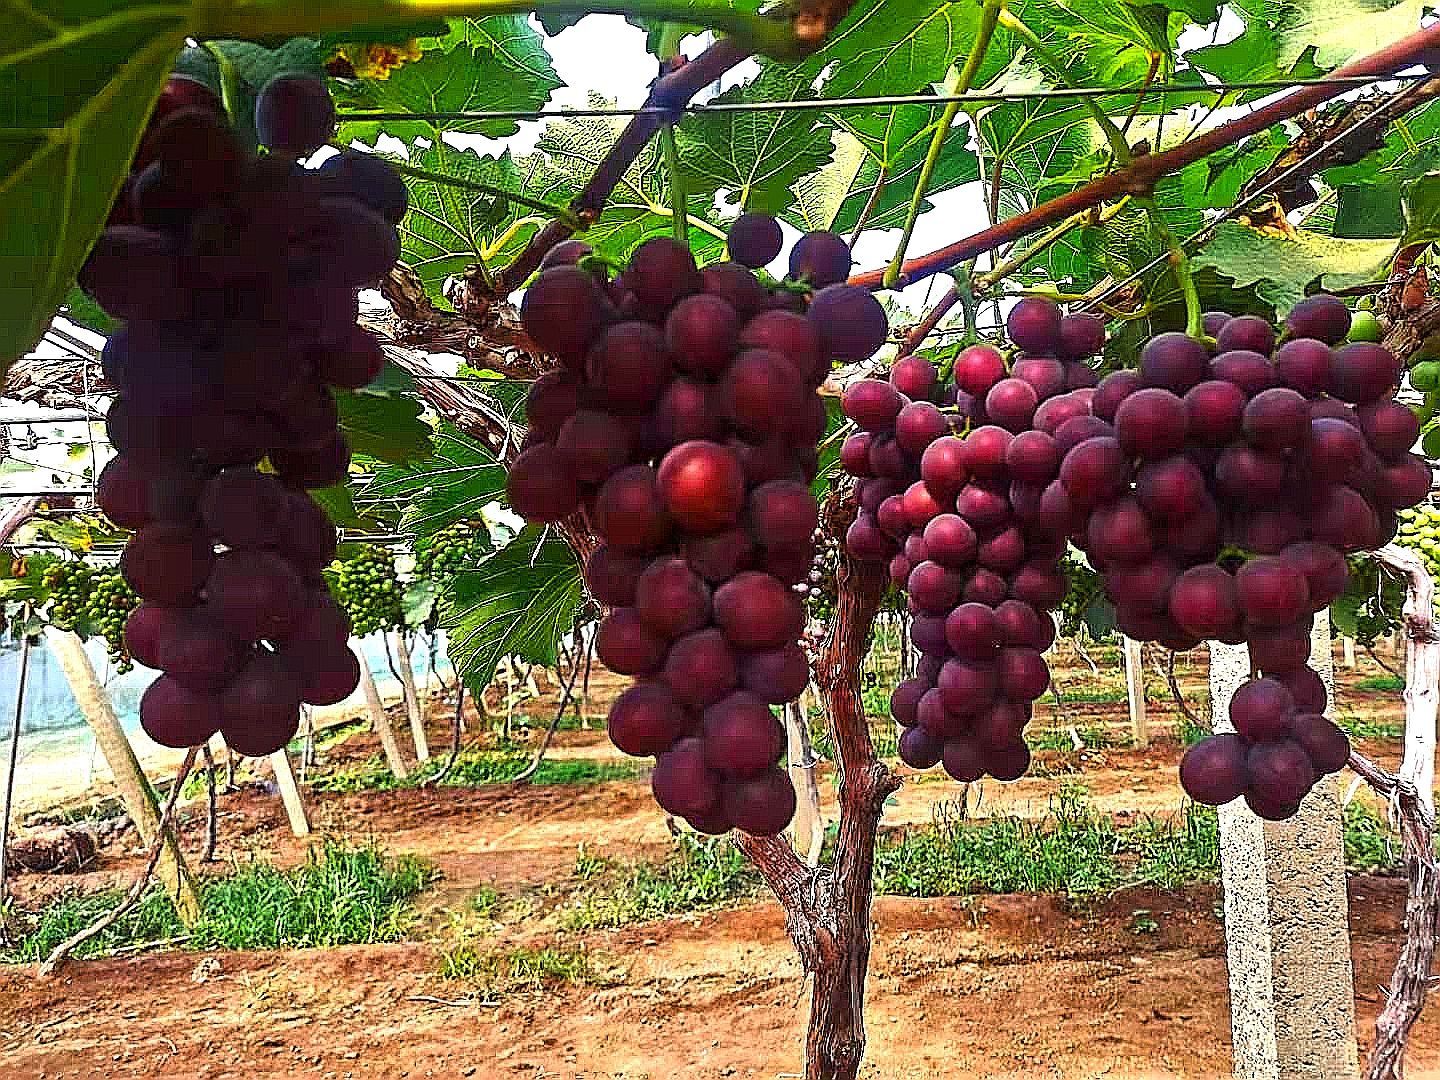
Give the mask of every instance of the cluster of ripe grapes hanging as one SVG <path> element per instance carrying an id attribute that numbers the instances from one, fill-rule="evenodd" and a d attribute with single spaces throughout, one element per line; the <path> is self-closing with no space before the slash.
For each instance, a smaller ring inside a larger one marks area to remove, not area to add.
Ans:
<path id="1" fill-rule="evenodd" d="M 886 338 L 885 311 L 868 292 L 843 284 L 852 264 L 849 247 L 832 233 L 808 233 L 792 250 L 789 282 L 770 283 L 753 271 L 776 259 L 783 240 L 775 219 L 745 214 L 732 227 L 727 244 L 732 260 L 698 269 L 687 247 L 665 237 L 644 242 L 614 278 L 584 244 L 568 243 L 553 249 L 522 301 L 522 323 L 536 344 L 562 362 L 562 368 L 537 380 L 529 396 L 527 446 L 510 468 L 508 490 L 512 506 L 530 520 L 553 522 L 580 510 L 602 543 L 589 560 L 585 575 L 592 595 L 609 609 L 598 630 L 596 653 L 609 669 L 638 680 L 611 708 L 607 727 L 616 746 L 632 755 L 657 755 L 652 787 L 659 805 L 705 832 L 778 833 L 796 809 L 793 788 L 778 762 L 786 740 L 772 707 L 795 699 L 808 682 L 803 596 L 814 557 L 817 506 L 810 489 L 828 414 L 817 392 L 833 363 L 867 358 Z"/>
<path id="2" fill-rule="evenodd" d="M 1237 733 L 1205 739 L 1186 755 L 1180 779 L 1192 798 L 1216 805 L 1243 795 L 1256 814 L 1273 819 L 1291 816 L 1318 778 L 1341 767 L 1349 754 L 1345 734 L 1324 717 L 1326 689 L 1308 662 L 1313 616 L 1345 591 L 1348 553 L 1375 549 L 1396 535 L 1397 513 L 1426 498 L 1432 470 L 1409 450 L 1419 433 L 1415 413 L 1390 399 L 1401 366 L 1380 344 L 1346 340 L 1351 315 L 1339 299 L 1318 295 L 1295 306 L 1280 336 L 1264 319 L 1211 313 L 1204 322 L 1209 343 L 1178 333 L 1159 334 L 1142 349 L 1138 370 L 1114 371 L 1096 386 L 1082 358 L 1100 351 L 1104 328 L 1037 298 L 1019 302 L 1006 322 L 1017 355 L 1009 362 L 990 346 L 974 345 L 956 356 L 954 388 L 937 388 L 933 366 L 911 357 L 896 364 L 888 385 L 872 379 L 850 387 L 844 407 L 864 431 L 848 441 L 841 461 L 859 481 L 860 514 L 846 541 L 856 558 L 889 561 L 892 580 L 909 593 L 915 643 L 923 654 L 916 676 L 896 689 L 891 712 L 905 726 L 900 753 L 917 768 L 941 762 L 958 779 L 1018 777 L 1029 759 L 1020 736 L 1031 700 L 1045 689 L 1049 677 L 1039 656 L 1055 632 L 1046 612 L 1065 592 L 1055 565 L 1068 539 L 1082 549 L 1101 577 L 1125 634 L 1181 651 L 1212 639 L 1247 646 L 1254 678 L 1235 694 L 1229 713 Z"/>
<path id="3" fill-rule="evenodd" d="M 400 255 L 396 224 L 407 202 L 403 182 L 383 161 L 347 151 L 311 171 L 297 163 L 332 137 L 336 113 L 323 81 L 282 75 L 265 86 L 256 103 L 256 131 L 269 152 L 258 156 L 241 145 L 218 101 L 200 84 L 173 78 L 147 131 L 111 219 L 81 274 L 81 283 L 107 312 L 125 323 L 104 348 L 104 374 L 117 393 L 106 418 L 110 440 L 119 453 L 98 478 L 98 504 L 116 524 L 135 530 L 121 558 L 121 573 L 144 602 L 128 618 L 124 642 L 137 661 L 163 671 L 141 700 L 141 724 L 157 743 L 177 747 L 197 745 L 220 731 L 235 751 L 262 756 L 285 746 L 299 725 L 299 705 L 341 701 L 358 685 L 358 663 L 348 647 L 349 624 L 320 577 L 336 550 L 336 530 L 306 490 L 343 481 L 350 461 L 330 387 L 361 387 L 377 376 L 384 359 L 377 340 L 356 325 L 359 288 L 384 276 Z"/>
<path id="4" fill-rule="evenodd" d="M 1066 580 L 1058 565 L 1066 549 L 1066 523 L 1045 512 L 1044 497 L 1088 412 L 1096 374 L 1085 361 L 1104 346 L 1104 324 L 1089 315 L 1064 316 L 1049 302 L 1023 301 L 1009 317 L 1010 337 L 1024 352 L 1008 366 L 1001 352 L 986 344 L 966 348 L 954 360 L 954 386 L 942 387 L 931 362 L 911 355 L 893 365 L 888 382 L 870 378 L 853 384 L 844 395 L 844 411 L 862 429 L 842 446 L 841 465 L 858 480 L 859 515 L 847 534 L 847 547 L 858 559 L 889 560 L 890 580 L 909 595 L 912 641 L 921 654 L 915 676 L 899 684 L 891 698 L 892 715 L 904 728 L 898 747 L 902 759 L 917 769 L 941 764 L 953 778 L 967 783 L 987 774 L 1006 781 L 1024 774 L 1031 758 L 1022 734 L 1035 701 L 1050 684 L 1043 653 L 1054 640 L 1055 626 L 1049 614 L 1065 595 Z"/>
<path id="5" fill-rule="evenodd" d="M 1110 374 L 1097 391 L 1093 409 L 1114 429 L 1078 447 L 1062 465 L 1061 479 L 1089 558 L 1103 573 L 1123 631 L 1179 650 L 1209 639 L 1247 646 L 1254 680 L 1235 693 L 1229 712 L 1238 735 L 1207 740 L 1191 749 L 1181 769 L 1182 783 L 1195 799 L 1216 805 L 1243 795 L 1254 813 L 1273 820 L 1291 816 L 1319 777 L 1342 766 L 1349 754 L 1345 735 L 1323 716 L 1327 691 L 1309 665 L 1313 616 L 1345 592 L 1348 571 L 1345 554 L 1376 549 L 1396 536 L 1397 512 L 1424 500 L 1432 483 L 1430 466 L 1411 452 L 1419 424 L 1413 411 L 1391 399 L 1402 365 L 1378 343 L 1346 341 L 1352 318 L 1341 300 L 1316 295 L 1293 308 L 1280 335 L 1260 317 L 1208 314 L 1205 330 L 1216 342 L 1213 352 L 1182 334 L 1159 334 L 1141 352 L 1138 371 Z"/>

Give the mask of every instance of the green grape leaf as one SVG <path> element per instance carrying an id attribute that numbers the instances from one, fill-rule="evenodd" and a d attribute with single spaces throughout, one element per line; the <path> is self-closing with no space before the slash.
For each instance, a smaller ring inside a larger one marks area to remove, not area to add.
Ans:
<path id="1" fill-rule="evenodd" d="M 1348 163 L 1331 167 L 1321 174 L 1327 184 L 1337 189 L 1347 184 L 1397 183 L 1421 176 L 1440 167 L 1440 101 L 1434 101 L 1398 120 L 1387 129 L 1383 144 L 1376 150 Z"/>
<path id="2" fill-rule="evenodd" d="M 119 327 L 120 323 L 113 319 L 99 307 L 90 296 L 77 286 L 72 286 L 65 299 L 63 310 L 66 317 L 71 321 L 95 332 L 107 336 Z"/>
<path id="3" fill-rule="evenodd" d="M 1367 240 L 1335 238 L 1299 229 L 1292 238 L 1269 234 L 1230 221 L 1220 224 L 1215 236 L 1194 256 L 1195 265 L 1212 267 L 1241 286 L 1255 284 L 1259 296 L 1275 306 L 1277 315 L 1283 316 L 1316 283 L 1328 288 L 1339 288 L 1374 280 L 1383 275 L 1397 247 L 1394 239 Z"/>
<path id="4" fill-rule="evenodd" d="M 117 0 L 8 0 L 5 38 L 0 54 L 0 232 L 5 248 L 5 283 L 0 288 L 0 373 L 35 343 L 66 296 L 116 197 L 146 120 L 184 38 L 192 8 L 188 3 L 127 4 Z"/>
<path id="5" fill-rule="evenodd" d="M 434 453 L 428 457 L 383 469 L 357 494 L 357 504 L 363 512 L 382 512 L 383 507 L 400 509 L 400 528 L 418 539 L 428 537 L 457 522 L 478 519 L 486 506 L 504 498 L 506 475 L 504 466 L 485 446 L 445 424 L 433 437 Z"/>
<path id="6" fill-rule="evenodd" d="M 547 218 L 502 196 L 476 192 L 440 181 L 406 177 L 411 206 L 401 223 L 402 260 L 415 270 L 430 297 L 443 301 L 442 290 L 447 278 L 461 275 L 482 259 L 504 263 L 515 257 Z M 506 152 L 495 158 L 437 143 L 425 148 L 411 148 L 412 163 L 429 172 L 535 197 L 563 206 L 579 188 L 571 188 L 567 177 L 556 176 L 543 159 L 532 155 L 518 161 Z"/>
<path id="7" fill-rule="evenodd" d="M 915 141 L 891 163 L 879 195 L 871 205 L 866 227 L 875 229 L 899 228 L 904 225 L 929 147 L 930 137 L 928 131 L 924 138 Z M 934 207 L 929 197 L 980 179 L 980 168 L 978 156 L 967 144 L 969 134 L 962 125 L 951 131 L 946 138 L 920 207 L 922 213 Z M 874 157 L 867 157 L 830 227 L 847 232 L 856 226 L 879 181 L 881 165 Z"/>
<path id="8" fill-rule="evenodd" d="M 1426 174 L 1405 185 L 1403 189 L 1405 215 L 1405 226 L 1402 241 L 1405 245 L 1424 243 L 1431 243 L 1440 238 L 1440 172 Z"/>
<path id="9" fill-rule="evenodd" d="M 1397 236 L 1405 231 L 1406 221 L 1400 185 L 1393 183 L 1346 184 L 1337 189 L 1336 212 L 1331 232 L 1334 236 L 1349 239 L 1373 239 Z"/>
<path id="10" fill-rule="evenodd" d="M 337 528 L 361 530 L 377 527 L 383 523 L 375 514 L 361 514 L 356 508 L 352 489 L 349 484 L 344 483 L 321 489 L 312 489 L 308 493 L 325 511 L 330 520 Z"/>
<path id="11" fill-rule="evenodd" d="M 339 427 L 346 437 L 353 452 L 391 463 L 399 463 L 429 456 L 432 451 L 430 427 L 418 419 L 423 408 L 416 399 L 401 395 L 385 395 L 344 390 L 333 390 L 340 417 Z"/>
<path id="12" fill-rule="evenodd" d="M 724 201 L 748 211 L 775 214 L 792 204 L 791 185 L 828 162 L 832 147 L 827 130 L 813 110 L 760 109 L 747 111 L 706 113 L 688 119 L 675 130 L 682 177 L 686 194 L 723 192 Z M 771 64 L 753 81 L 720 94 L 715 103 L 786 99 L 796 96 L 804 83 Z"/>
<path id="13" fill-rule="evenodd" d="M 403 64 L 383 80 L 363 80 L 346 87 L 336 86 L 337 102 L 351 109 L 373 109 L 390 112 L 446 113 L 487 110 L 533 110 L 544 105 L 553 90 L 564 84 L 556 75 L 537 33 L 522 16 L 494 16 L 481 20 L 462 20 L 461 38 L 449 46 L 429 51 L 419 60 Z M 342 143 L 356 138 L 372 144 L 382 131 L 407 143 L 419 137 L 434 140 L 440 131 L 503 137 L 519 130 L 518 122 L 512 119 L 431 122 L 422 120 L 377 122 L 361 120 L 344 121 L 339 128 Z"/>
<path id="14" fill-rule="evenodd" d="M 410 628 L 421 626 L 430 620 L 435 611 L 439 599 L 442 593 L 442 584 L 433 578 L 426 577 L 414 580 L 404 586 L 402 597 L 402 606 L 405 624 Z"/>
<path id="15" fill-rule="evenodd" d="M 862 142 L 847 131 L 836 129 L 830 133 L 833 148 L 830 161 L 822 167 L 801 177 L 792 188 L 795 198 L 794 204 L 783 216 L 802 231 L 831 230 L 842 206 L 857 188 L 861 171 L 871 158 Z"/>
<path id="16" fill-rule="evenodd" d="M 488 685 L 502 656 L 517 656 L 526 662 L 550 666 L 556 664 L 559 640 L 571 630 L 584 592 L 580 568 L 572 550 L 565 542 L 529 525 L 508 544 L 476 567 L 456 573 L 451 587 L 441 601 L 441 625 L 448 632 L 447 647 L 450 658 L 472 691 Z"/>
<path id="17" fill-rule="evenodd" d="M 671 232 L 668 183 L 658 140 L 651 141 L 622 176 L 599 218 L 585 232 L 584 239 L 605 253 L 622 259 L 644 240 Z M 627 122 L 621 117 L 569 117 L 549 123 L 538 141 L 535 154 L 519 159 L 523 168 L 537 168 L 537 183 L 543 178 L 578 192 L 589 180 Z M 708 230 L 690 229 L 691 248 L 701 263 L 718 258 L 724 241 L 718 226 Z M 691 218 L 714 223 L 713 193 L 691 192 L 687 200 Z M 595 107 L 606 107 L 615 103 L 592 93 L 588 102 Z"/>

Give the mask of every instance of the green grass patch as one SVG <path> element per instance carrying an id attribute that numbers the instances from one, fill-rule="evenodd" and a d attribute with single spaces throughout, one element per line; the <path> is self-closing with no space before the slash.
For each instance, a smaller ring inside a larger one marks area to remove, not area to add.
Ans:
<path id="1" fill-rule="evenodd" d="M 445 757 L 434 757 L 419 766 L 403 781 L 397 779 L 379 754 L 349 767 L 314 775 L 310 781 L 311 790 L 327 793 L 353 793 L 367 791 L 384 791 L 418 787 L 428 781 L 444 767 Z M 636 778 L 648 767 L 646 763 L 628 760 L 610 761 L 579 758 L 544 760 L 527 782 L 538 785 L 583 785 Z M 440 783 L 441 787 L 463 787 L 512 782 L 529 764 L 530 754 L 506 751 L 484 750 L 462 753 L 455 765 Z"/>
<path id="2" fill-rule="evenodd" d="M 376 847 L 327 842 L 300 865 L 283 871 L 260 861 L 237 865 L 231 874 L 200 883 L 202 915 L 198 924 L 187 929 L 180 923 L 167 896 L 158 887 L 147 890 L 137 905 L 106 931 L 82 945 L 74 954 L 79 958 L 173 940 L 193 949 L 247 949 L 325 947 L 401 940 L 416 917 L 410 900 L 434 880 L 435 871 L 414 857 L 388 858 Z M 67 894 L 31 918 L 13 946 L 0 955 L 7 962 L 33 962 L 44 958 L 55 946 L 118 905 L 123 892 L 116 890 L 86 895 Z"/>
<path id="3" fill-rule="evenodd" d="M 1356 681 L 1354 687 L 1358 690 L 1382 692 L 1403 690 L 1405 685 L 1404 677 L 1387 675 L 1364 678 Z"/>
<path id="4" fill-rule="evenodd" d="M 443 977 L 471 983 L 485 998 L 496 998 L 516 993 L 535 992 L 558 986 L 595 986 L 614 985 L 617 972 L 600 970 L 585 949 L 566 947 L 522 948 L 503 950 L 487 949 L 465 942 L 442 953 L 440 971 Z"/>
<path id="5" fill-rule="evenodd" d="M 1362 872 L 1392 872 L 1401 866 L 1401 854 L 1398 840 L 1383 816 L 1369 806 L 1353 799 L 1344 809 L 1343 830 L 1344 858 L 1348 868 Z"/>
<path id="6" fill-rule="evenodd" d="M 1073 752 L 1075 747 L 1068 728 L 1032 728 L 1025 731 L 1025 740 L 1032 750 L 1045 750 Z M 1131 745 L 1131 739 L 1097 725 L 1075 728 L 1084 749 L 1122 748 Z"/>
<path id="7" fill-rule="evenodd" d="M 673 851 L 663 860 L 623 864 L 582 847 L 577 856 L 575 876 L 582 883 L 574 898 L 561 912 L 561 925 L 570 930 L 611 928 L 719 906 L 755 893 L 761 881 L 756 871 L 729 840 L 684 834 L 676 836 Z"/>
<path id="8" fill-rule="evenodd" d="M 1347 707 L 1342 706 L 1338 711 L 1336 722 L 1351 738 L 1359 740 L 1396 739 L 1403 737 L 1404 732 L 1403 721 L 1383 720 L 1366 715 L 1362 715 Z"/>

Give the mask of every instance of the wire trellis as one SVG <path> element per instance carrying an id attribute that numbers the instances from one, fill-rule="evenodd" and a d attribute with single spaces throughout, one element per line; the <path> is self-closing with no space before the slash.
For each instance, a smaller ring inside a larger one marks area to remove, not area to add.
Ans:
<path id="1" fill-rule="evenodd" d="M 339 121 L 372 122 L 419 121 L 433 123 L 525 119 L 631 117 L 647 115 L 673 116 L 677 111 L 694 114 L 764 111 L 824 111 L 855 108 L 880 108 L 901 105 L 940 106 L 955 103 L 1003 103 L 1013 101 L 1122 97 L 1131 95 L 1220 94 L 1242 91 L 1279 91 L 1309 86 L 1348 86 L 1356 88 L 1379 83 L 1423 80 L 1432 77 L 1428 71 L 1420 73 L 1326 77 L 1307 79 L 1138 84 L 1124 87 L 1086 87 L 984 92 L 973 91 L 957 95 L 914 94 L 697 103 L 691 102 L 678 109 L 654 106 L 618 106 L 418 112 L 348 110 L 337 113 Z"/>

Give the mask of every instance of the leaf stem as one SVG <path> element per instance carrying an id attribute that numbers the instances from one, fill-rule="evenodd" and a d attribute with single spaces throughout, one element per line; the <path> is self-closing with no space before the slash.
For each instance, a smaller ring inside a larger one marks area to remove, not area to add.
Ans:
<path id="1" fill-rule="evenodd" d="M 856 224 L 849 237 L 848 244 L 853 248 L 860 235 L 863 231 L 876 207 L 888 181 L 889 167 L 888 163 L 880 166 L 877 173 L 877 177 L 865 204 L 857 218 Z"/>
<path id="2" fill-rule="evenodd" d="M 946 105 L 939 118 L 917 180 L 901 237 L 883 280 L 884 287 L 892 288 L 899 276 L 931 180 L 938 163 L 946 138 L 958 115 L 961 102 L 953 101 Z M 997 23 L 1004 14 L 1006 0 L 985 0 L 980 23 L 968 57 L 952 93 L 961 96 L 971 89 L 994 33 Z"/>
<path id="3" fill-rule="evenodd" d="M 977 289 L 987 290 L 1017 270 L 1052 246 L 1077 227 L 1088 223 L 1103 224 L 1113 219 L 1128 205 L 1131 197 L 1127 195 L 1098 213 L 1093 210 L 1085 210 L 1060 223 L 1022 251 L 1009 257 L 975 278 L 974 283 Z"/>
<path id="4" fill-rule="evenodd" d="M 267 0 L 242 0 L 232 4 L 214 2 L 199 4 L 193 37 L 257 39 L 309 35 L 322 31 L 407 24 L 429 16 L 474 17 L 529 13 L 637 15 L 654 20 L 704 26 L 736 37 L 755 50 L 780 60 L 802 56 L 818 44 L 797 31 L 791 20 L 739 11 L 723 0 L 501 0 L 311 0 L 305 3 L 277 5 Z"/>
<path id="5" fill-rule="evenodd" d="M 238 73 L 226 52 L 213 41 L 206 41 L 203 46 L 215 61 L 220 78 L 221 97 L 224 109 L 233 122 L 237 119 L 237 112 L 241 105 L 240 87 Z"/>
<path id="6" fill-rule="evenodd" d="M 551 204 L 537 198 L 481 182 L 417 167 L 386 157 L 386 161 L 401 175 L 428 182 L 450 186 L 475 193 L 495 196 L 544 214 L 561 222 L 574 231 L 583 230 L 584 225 L 573 211 L 565 207 Z"/>
<path id="7" fill-rule="evenodd" d="M 688 246 L 688 211 L 686 191 L 681 171 L 673 124 L 666 123 L 660 130 L 659 137 L 664 157 L 672 219 L 672 234 L 675 240 Z"/>
<path id="8" fill-rule="evenodd" d="M 1202 340 L 1205 336 L 1203 325 L 1203 312 L 1190 261 L 1179 239 L 1166 221 L 1153 195 L 1135 196 L 1135 203 L 1145 209 L 1152 226 L 1169 251 L 1168 262 L 1179 286 L 1186 306 L 1186 333 L 1190 336 Z"/>

